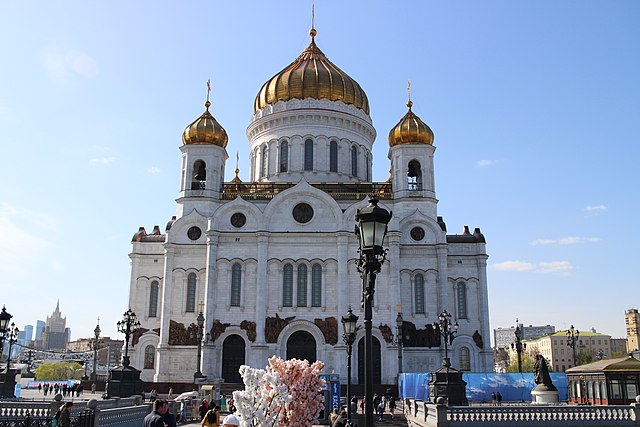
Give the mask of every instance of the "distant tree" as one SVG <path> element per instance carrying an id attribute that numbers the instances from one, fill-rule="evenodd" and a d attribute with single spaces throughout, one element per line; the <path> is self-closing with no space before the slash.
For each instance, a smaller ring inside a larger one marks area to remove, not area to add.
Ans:
<path id="1" fill-rule="evenodd" d="M 590 349 L 585 349 L 581 351 L 576 355 L 576 366 L 587 364 L 592 362 L 597 359 L 594 350 Z"/>
<path id="2" fill-rule="evenodd" d="M 36 380 L 56 380 L 79 379 L 83 376 L 84 370 L 81 364 L 76 362 L 61 362 L 57 363 L 43 363 L 35 370 Z"/>
<path id="3" fill-rule="evenodd" d="M 528 353 L 523 352 L 521 357 L 522 367 L 522 372 L 533 372 L 535 361 L 535 355 L 532 356 Z M 518 373 L 518 366 L 517 355 L 510 359 L 510 363 L 506 368 L 506 372 L 511 373 Z"/>

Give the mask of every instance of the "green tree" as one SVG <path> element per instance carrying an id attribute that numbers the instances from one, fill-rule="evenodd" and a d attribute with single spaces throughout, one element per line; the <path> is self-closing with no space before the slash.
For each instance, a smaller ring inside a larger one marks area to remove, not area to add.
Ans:
<path id="1" fill-rule="evenodd" d="M 591 349 L 585 349 L 581 351 L 576 355 L 576 366 L 581 365 L 587 364 L 593 362 L 595 359 L 595 352 Z"/>
<path id="2" fill-rule="evenodd" d="M 84 372 L 84 368 L 80 363 L 74 362 L 61 362 L 57 363 L 43 363 L 35 370 L 36 380 L 58 380 L 77 379 L 81 379 Z"/>
<path id="3" fill-rule="evenodd" d="M 522 372 L 532 372 L 535 364 L 535 360 L 532 356 L 527 353 L 523 352 L 521 356 L 522 368 Z M 518 372 L 518 365 L 517 356 L 512 358 L 506 368 L 506 372 L 511 373 Z"/>

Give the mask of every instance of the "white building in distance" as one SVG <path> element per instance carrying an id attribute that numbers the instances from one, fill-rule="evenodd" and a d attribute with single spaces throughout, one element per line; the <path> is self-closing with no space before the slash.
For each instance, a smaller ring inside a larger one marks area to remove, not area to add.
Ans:
<path id="1" fill-rule="evenodd" d="M 450 235 L 437 211 L 434 163 L 434 133 L 413 111 L 409 100 L 407 112 L 389 133 L 389 163 L 377 164 L 392 174 L 387 182 L 372 182 L 372 149 L 377 133 L 370 118 L 368 98 L 360 85 L 334 64 L 317 48 L 312 28 L 310 45 L 289 65 L 266 82 L 258 92 L 247 132 L 250 148 L 250 180 L 243 183 L 237 175 L 231 182 L 223 182 L 227 165 L 227 133 L 211 114 L 208 98 L 205 112 L 183 131 L 180 166 L 181 170 L 176 213 L 163 231 L 156 225 L 150 234 L 142 226 L 134 236 L 130 256 L 132 263 L 129 302 L 143 326 L 133 337 L 130 355 L 132 366 L 142 369 L 143 381 L 192 381 L 196 366 L 196 317 L 202 309 L 208 338 L 203 345 L 201 370 L 210 382 L 240 383 L 238 368 L 243 364 L 264 368 L 270 356 L 324 361 L 326 372 L 339 374 L 346 383 L 346 356 L 341 319 L 351 306 L 362 322 L 361 304 L 362 280 L 357 270 L 358 244 L 354 231 L 356 210 L 367 206 L 371 194 L 393 215 L 385 243 L 389 253 L 377 280 L 373 315 L 374 383 L 393 384 L 398 372 L 398 351 L 393 335 L 399 308 L 404 318 L 403 372 L 427 372 L 440 368 L 444 352 L 433 324 L 444 309 L 459 323 L 459 334 L 449 348 L 453 368 L 484 373 L 492 370 L 487 284 L 485 239 L 478 227 L 472 232 L 465 226 L 462 234 Z M 363 329 L 354 343 L 353 383 L 363 383 Z"/>

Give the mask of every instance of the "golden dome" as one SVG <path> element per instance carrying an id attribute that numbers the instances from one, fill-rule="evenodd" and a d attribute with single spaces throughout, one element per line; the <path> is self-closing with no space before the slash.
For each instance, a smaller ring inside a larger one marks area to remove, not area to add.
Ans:
<path id="1" fill-rule="evenodd" d="M 330 61 L 316 45 L 314 39 L 317 30 L 310 29 L 311 43 L 298 57 L 295 61 L 270 79 L 262 86 L 255 100 L 254 107 L 254 112 L 280 101 L 311 98 L 316 99 L 327 99 L 333 101 L 341 101 L 346 104 L 351 104 L 369 114 L 369 104 L 366 94 L 359 84 Z"/>
<path id="2" fill-rule="evenodd" d="M 412 112 L 411 108 L 413 104 L 410 99 L 407 103 L 408 111 L 402 119 L 389 131 L 388 142 L 390 147 L 402 144 L 424 144 L 433 145 L 434 137 L 433 131 L 417 116 Z"/>
<path id="3" fill-rule="evenodd" d="M 183 133 L 183 142 L 185 145 L 196 144 L 211 144 L 226 148 L 228 141 L 228 136 L 225 130 L 216 120 L 209 111 L 209 107 L 211 104 L 208 99 L 205 103 L 206 110 L 201 116 L 192 123 L 186 127 Z"/>

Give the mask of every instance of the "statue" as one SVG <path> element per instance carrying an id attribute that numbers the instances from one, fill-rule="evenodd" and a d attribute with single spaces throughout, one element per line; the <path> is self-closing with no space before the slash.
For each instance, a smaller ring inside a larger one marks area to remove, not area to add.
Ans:
<path id="1" fill-rule="evenodd" d="M 557 390 L 553 384 L 550 376 L 546 360 L 540 353 L 536 357 L 536 361 L 534 367 L 534 380 L 537 385 L 536 388 L 541 388 L 541 385 L 545 387 L 549 390 Z"/>

